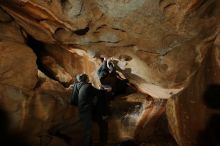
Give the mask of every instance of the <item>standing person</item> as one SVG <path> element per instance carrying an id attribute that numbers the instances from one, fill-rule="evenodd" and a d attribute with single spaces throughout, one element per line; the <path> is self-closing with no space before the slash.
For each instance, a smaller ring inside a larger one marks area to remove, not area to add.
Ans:
<path id="1" fill-rule="evenodd" d="M 81 122 L 83 127 L 84 137 L 84 146 L 91 146 L 92 144 L 92 120 L 94 116 L 93 114 L 94 108 L 94 101 L 96 97 L 100 98 L 104 98 L 103 95 L 104 97 L 106 91 L 104 90 L 99 90 L 93 87 L 91 83 L 89 83 L 89 79 L 87 75 L 85 74 L 81 74 L 76 76 L 77 81 L 78 82 L 73 85 L 73 97 L 74 105 L 77 105 Z M 108 129 L 107 120 L 106 122 L 104 118 L 103 120 L 102 114 L 100 114 L 96 116 L 98 120 L 97 121 L 99 126 L 100 132 L 100 140 L 102 143 L 106 143 L 107 141 L 107 133 L 103 131 L 108 131 Z M 112 89 L 108 89 L 109 92 Z"/>

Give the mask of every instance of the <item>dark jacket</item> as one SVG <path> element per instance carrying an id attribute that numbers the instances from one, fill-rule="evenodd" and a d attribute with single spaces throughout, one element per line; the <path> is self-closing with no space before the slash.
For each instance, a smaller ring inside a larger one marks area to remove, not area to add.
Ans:
<path id="1" fill-rule="evenodd" d="M 86 83 L 83 82 L 77 82 L 72 85 L 73 90 L 72 88 L 72 93 L 70 99 L 70 101 L 71 105 L 78 106 L 78 97 L 80 88 Z"/>
<path id="2" fill-rule="evenodd" d="M 79 112 L 81 112 L 92 111 L 93 109 L 94 104 L 95 104 L 94 102 L 95 98 L 100 96 L 100 97 L 104 95 L 106 91 L 102 90 L 99 90 L 95 88 L 89 83 L 84 83 L 86 84 L 83 84 L 79 91 L 78 100 L 78 106 Z"/>
<path id="3" fill-rule="evenodd" d="M 111 62 L 109 65 L 110 68 L 107 67 L 107 62 L 106 60 L 104 61 L 103 62 L 97 72 L 97 74 L 99 78 L 102 85 L 110 85 L 113 89 L 116 84 L 117 80 L 117 73 L 116 73 L 113 65 Z"/>
<path id="4" fill-rule="evenodd" d="M 109 71 L 108 67 L 107 66 L 107 61 L 103 61 L 103 62 L 97 72 L 97 76 L 98 74 L 99 79 L 104 78 L 108 75 Z"/>

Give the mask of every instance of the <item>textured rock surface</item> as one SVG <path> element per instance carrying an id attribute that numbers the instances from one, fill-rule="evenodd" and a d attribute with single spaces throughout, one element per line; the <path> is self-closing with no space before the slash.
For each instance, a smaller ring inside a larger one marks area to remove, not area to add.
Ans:
<path id="1" fill-rule="evenodd" d="M 48 43 L 59 42 L 70 46 L 76 46 L 87 51 L 92 50 L 98 54 L 105 54 L 117 58 L 122 55 L 126 55 L 132 58 L 126 65 L 125 69 L 127 77 L 142 90 L 150 94 L 155 97 L 166 98 L 172 94 L 182 89 L 192 75 L 198 68 L 205 53 L 207 47 L 203 48 L 207 43 L 206 39 L 215 34 L 217 21 L 216 17 L 212 17 L 216 12 L 215 8 L 217 1 L 211 0 L 204 2 L 198 0 L 189 2 L 181 1 L 158 0 L 154 1 L 147 0 L 143 1 L 123 0 L 117 1 L 73 1 L 75 0 L 58 2 L 59 1 L 24 1 L 14 0 L 10 2 L 2 2 L 2 8 L 10 14 L 26 31 L 37 39 Z M 161 89 L 161 93 L 156 94 L 153 90 Z M 166 90 L 162 88 L 173 89 L 177 90 Z"/>
<path id="2" fill-rule="evenodd" d="M 213 144 L 215 145 L 219 144 L 219 140 L 209 140 L 213 138 L 213 135 L 218 135 L 216 131 L 218 129 L 215 124 L 210 126 L 209 120 L 210 121 L 214 115 L 217 117 L 215 122 L 218 122 L 220 105 L 219 107 L 219 95 L 220 91 L 219 82 L 220 84 L 219 75 L 219 68 L 218 55 L 219 49 L 218 45 L 219 35 L 215 40 L 213 48 L 210 48 L 204 61 L 202 66 L 192 78 L 192 82 L 180 93 L 174 97 L 170 99 L 167 105 L 167 115 L 170 120 L 170 124 L 173 134 L 179 145 L 209 145 Z M 213 130 L 210 134 L 208 130 Z M 212 129 L 212 126 L 214 127 L 215 130 Z"/>
<path id="3" fill-rule="evenodd" d="M 119 69 L 139 90 L 156 98 L 170 98 L 167 105 L 167 114 L 171 130 L 178 144 L 182 146 L 195 146 L 199 140 L 200 132 L 206 129 L 208 118 L 213 113 L 203 100 L 204 94 L 211 84 L 219 84 L 219 65 L 220 59 L 219 54 L 219 32 L 220 2 L 216 0 L 113 0 L 106 1 L 98 0 L 64 0 L 60 1 L 54 0 L 0 0 L 0 87 L 1 105 L 10 114 L 15 127 L 24 131 L 23 127 L 27 125 L 28 129 L 33 129 L 31 135 L 43 135 L 32 142 L 36 144 L 50 141 L 50 145 L 65 145 L 62 140 L 48 134 L 47 130 L 67 124 L 65 121 L 73 121 L 69 113 L 76 113 L 74 109 L 67 106 L 67 93 L 62 85 L 37 73 L 36 57 L 29 47 L 25 44 L 29 34 L 35 39 L 44 43 L 44 49 L 38 48 L 45 56 L 37 54 L 40 62 L 51 69 L 53 76 L 60 75 L 55 79 L 65 84 L 70 81 L 77 73 L 88 72 L 92 81 L 97 87 L 98 83 L 95 72 L 100 61 L 96 58 L 102 55 L 114 58 Z M 141 140 L 143 135 L 149 135 L 145 131 L 137 130 L 143 127 L 151 116 L 150 111 L 146 110 L 139 116 L 141 120 L 127 133 L 137 134 Z M 53 57 L 52 63 L 42 58 L 46 56 Z M 58 112 L 68 114 L 62 117 L 55 114 Z M 158 114 L 164 111 L 159 105 Z M 64 133 L 72 133 L 64 130 Z"/>
<path id="4" fill-rule="evenodd" d="M 62 83 L 70 83 L 70 82 L 72 79 L 72 77 L 67 73 L 63 67 L 56 63 L 56 59 L 55 61 L 52 57 L 48 56 L 46 56 L 42 58 L 42 62 L 46 69 L 47 68 L 48 68 L 48 72 L 50 71 L 55 78 Z"/>

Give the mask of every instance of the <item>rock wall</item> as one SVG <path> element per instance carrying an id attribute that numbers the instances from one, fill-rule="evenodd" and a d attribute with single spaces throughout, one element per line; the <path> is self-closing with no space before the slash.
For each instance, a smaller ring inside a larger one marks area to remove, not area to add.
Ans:
<path id="1" fill-rule="evenodd" d="M 9 119 L 15 123 L 10 124 L 13 129 L 24 131 L 32 128 L 30 135 L 36 138 L 33 143 L 37 145 L 50 141 L 49 145 L 66 145 L 66 143 L 56 137 L 56 130 L 48 135 L 48 131 L 55 129 L 61 125 L 71 125 L 75 121 L 70 114 L 77 114 L 76 110 L 67 104 L 68 91 L 63 87 L 70 84 L 77 73 L 84 72 L 89 73 L 90 79 L 96 87 L 99 83 L 95 72 L 100 62 L 99 57 L 103 55 L 114 58 L 119 71 L 144 94 L 148 94 L 155 98 L 169 98 L 167 106 L 167 115 L 172 133 L 179 145 L 184 146 L 195 146 L 200 140 L 200 133 L 206 129 L 206 124 L 209 120 L 209 116 L 213 114 L 212 107 L 206 105 L 203 98 L 211 85 L 219 85 L 219 13 L 220 2 L 215 0 L 116 0 L 103 1 L 99 0 L 64 0 L 60 1 L 54 0 L 0 0 L 0 90 L 1 106 L 4 111 L 10 115 Z M 138 116 L 139 121 L 131 133 L 133 134 L 149 120 L 151 114 L 147 110 Z M 154 106 L 150 112 L 159 113 L 164 110 L 163 106 Z M 29 37 L 43 44 L 43 47 L 36 42 L 35 47 L 30 45 Z M 45 75 L 39 70 L 43 70 L 49 74 Z M 56 115 L 64 112 L 68 115 Z M 140 137 L 146 134 L 144 130 Z M 140 102 L 145 105 L 145 100 Z M 116 121 L 123 117 L 117 117 Z M 73 121 L 69 123 L 65 121 Z"/>
<path id="2" fill-rule="evenodd" d="M 191 146 L 198 145 L 215 145 L 219 144 L 219 140 L 216 140 L 213 135 L 218 135 L 217 132 L 219 129 L 214 123 L 219 121 L 219 93 L 220 93 L 218 72 L 219 72 L 218 53 L 219 49 L 217 44 L 218 44 L 219 35 L 215 41 L 212 48 L 209 49 L 206 57 L 201 67 L 193 77 L 192 82 L 180 93 L 172 98 L 168 100 L 167 109 L 167 113 L 171 128 L 173 134 L 179 145 L 193 145 Z M 213 121 L 213 116 L 217 117 L 213 123 L 210 123 L 210 121 Z M 211 127 L 210 124 L 214 124 Z"/>

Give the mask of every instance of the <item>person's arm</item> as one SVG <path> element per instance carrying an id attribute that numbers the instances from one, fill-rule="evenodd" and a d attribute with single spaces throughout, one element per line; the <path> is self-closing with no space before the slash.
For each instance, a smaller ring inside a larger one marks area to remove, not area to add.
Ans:
<path id="1" fill-rule="evenodd" d="M 107 92 L 111 92 L 112 90 L 112 88 L 111 87 L 100 89 L 98 89 L 92 86 L 93 94 L 95 96 L 101 96 L 107 93 Z"/>
<path id="2" fill-rule="evenodd" d="M 101 65 L 99 69 L 100 70 L 101 70 L 107 69 L 107 60 L 104 60 Z"/>
<path id="3" fill-rule="evenodd" d="M 72 90 L 74 86 L 74 84 L 71 84 L 70 86 L 66 88 L 67 91 Z"/>
<path id="4" fill-rule="evenodd" d="M 109 69 L 110 65 L 112 65 L 112 62 L 113 60 L 114 59 L 111 58 L 107 59 L 107 66 Z"/>
<path id="5" fill-rule="evenodd" d="M 98 76 L 101 77 L 103 72 L 107 70 L 108 69 L 107 64 L 107 60 L 104 60 L 99 68 L 97 72 Z"/>

